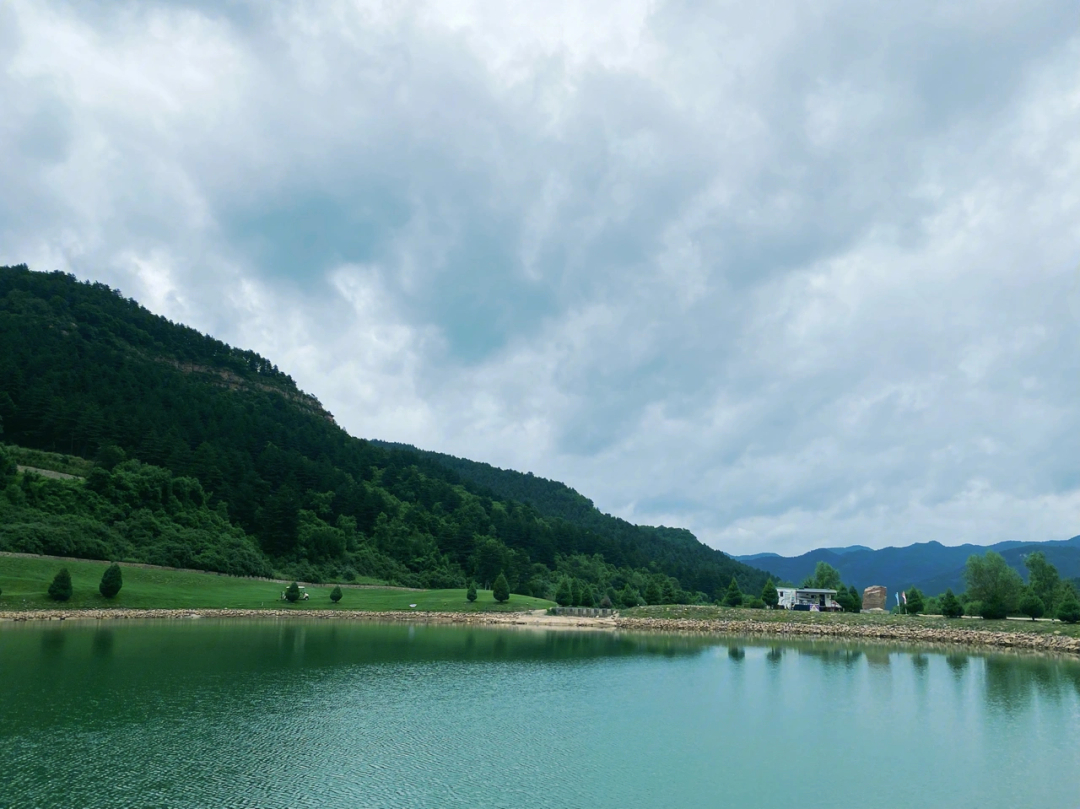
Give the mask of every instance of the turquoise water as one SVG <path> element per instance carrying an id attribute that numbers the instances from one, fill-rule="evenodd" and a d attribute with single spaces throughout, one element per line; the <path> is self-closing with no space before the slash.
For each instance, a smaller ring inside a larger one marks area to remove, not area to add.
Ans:
<path id="1" fill-rule="evenodd" d="M 553 807 L 571 807 L 818 806 L 1066 807 L 1080 805 L 1080 660 L 902 650 L 892 647 L 390 624 L 201 620 L 185 622 L 10 624 L 0 626 L 0 807 Z"/>

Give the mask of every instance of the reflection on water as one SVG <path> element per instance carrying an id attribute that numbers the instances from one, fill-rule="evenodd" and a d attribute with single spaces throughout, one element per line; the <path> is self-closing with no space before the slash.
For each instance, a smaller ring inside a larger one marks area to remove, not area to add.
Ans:
<path id="1" fill-rule="evenodd" d="M 198 621 L 0 626 L 0 805 L 175 806 L 241 805 L 276 806 L 656 807 L 725 804 L 789 803 L 793 794 L 807 807 L 881 802 L 960 806 L 1070 805 L 1080 793 L 1080 768 L 1063 766 L 1080 746 L 1080 660 L 831 642 L 315 621 Z"/>

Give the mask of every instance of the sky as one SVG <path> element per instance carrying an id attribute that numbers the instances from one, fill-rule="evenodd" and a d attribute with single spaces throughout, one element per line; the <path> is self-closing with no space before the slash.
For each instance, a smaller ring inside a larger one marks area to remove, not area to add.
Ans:
<path id="1" fill-rule="evenodd" d="M 681 526 L 726 553 L 800 553 L 815 547 L 1060 539 L 1080 533 L 1080 19 L 1075 0 L 663 2 L 420 0 L 289 2 L 0 0 L 0 260 L 109 283 L 151 310 L 271 359 L 322 402 L 352 435 L 403 442 L 567 482 L 605 511 L 639 523 Z"/>

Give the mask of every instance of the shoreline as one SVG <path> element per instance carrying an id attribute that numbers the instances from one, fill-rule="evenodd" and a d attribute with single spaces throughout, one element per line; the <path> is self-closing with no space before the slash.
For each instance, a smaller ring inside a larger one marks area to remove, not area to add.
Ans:
<path id="1" fill-rule="evenodd" d="M 595 618 L 549 615 L 543 610 L 516 612 L 474 612 L 325 610 L 235 609 L 115 609 L 0 611 L 0 623 L 50 621 L 239 619 L 296 618 L 309 619 L 382 621 L 487 626 L 529 627 L 541 629 L 592 630 L 768 637 L 831 640 L 893 642 L 917 645 L 927 644 L 1080 655 L 1080 639 L 1063 635 L 997 631 L 965 628 L 837 623 L 831 624 L 783 622 L 753 620 L 634 618 L 623 617 Z"/>

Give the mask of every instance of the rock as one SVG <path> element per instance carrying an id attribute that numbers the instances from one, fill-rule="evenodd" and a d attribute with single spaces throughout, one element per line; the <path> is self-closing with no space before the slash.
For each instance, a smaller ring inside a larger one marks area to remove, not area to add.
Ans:
<path id="1" fill-rule="evenodd" d="M 876 610 L 885 610 L 887 599 L 887 588 L 883 586 L 871 586 L 864 589 L 862 600 L 862 607 L 863 611 Z"/>

